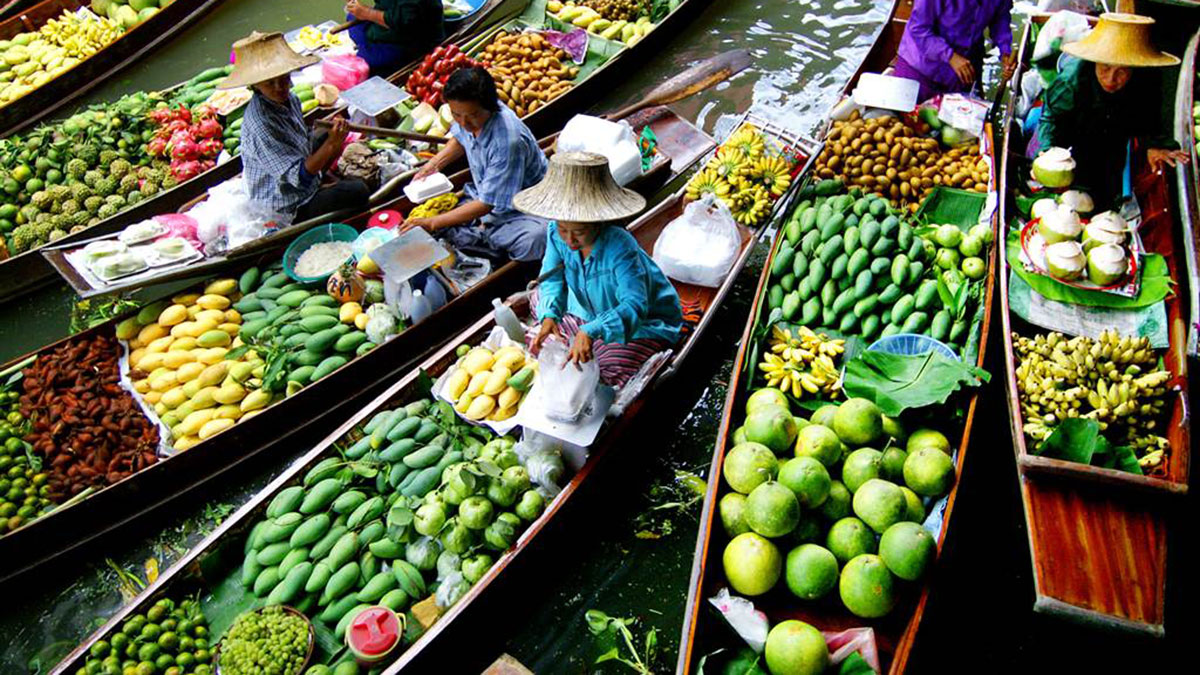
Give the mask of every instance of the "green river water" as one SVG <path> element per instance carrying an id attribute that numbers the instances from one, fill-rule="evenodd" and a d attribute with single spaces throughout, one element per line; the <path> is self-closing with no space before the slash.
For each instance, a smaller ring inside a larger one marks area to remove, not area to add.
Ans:
<path id="1" fill-rule="evenodd" d="M 656 674 L 674 670 L 700 511 L 699 504 L 675 481 L 676 471 L 691 471 L 705 477 L 719 423 L 731 366 L 765 252 L 758 250 L 685 371 L 639 421 L 618 458 L 594 477 L 542 539 L 550 544 L 531 553 L 536 564 L 438 639 L 431 656 L 444 665 L 419 672 L 474 673 L 506 651 L 538 673 L 632 672 L 620 666 L 592 662 L 613 645 L 590 636 L 583 613 L 594 607 L 615 616 L 636 618 L 639 645 L 649 629 L 657 632 L 658 656 L 650 665 Z M 1052 672 L 1065 668 L 1111 672 L 1120 664 L 1170 663 L 1182 649 L 1177 638 L 1155 643 L 1105 637 L 1099 650 L 1096 635 L 1034 614 L 1028 554 L 1001 388 L 986 392 L 952 527 L 910 672 Z M 714 0 L 703 14 L 599 103 L 597 109 L 615 108 L 700 58 L 738 46 L 752 50 L 754 65 L 732 80 L 673 107 L 712 133 L 720 116 L 755 109 L 811 134 L 864 54 L 891 3 L 885 0 Z M 152 557 L 163 570 L 287 464 L 281 459 L 240 472 L 220 489 L 180 499 L 172 512 L 147 518 L 130 532 L 88 548 L 51 574 L 35 575 L 31 587 L 0 603 L 0 673 L 43 672 L 123 604 L 115 567 L 143 576 L 143 564 Z M 230 42 L 252 30 L 282 29 L 339 16 L 341 1 L 231 0 L 156 54 L 89 96 L 90 101 L 107 100 L 136 89 L 167 85 L 227 58 Z M 0 310 L 0 362 L 65 335 L 72 295 L 60 284 Z M 993 329 L 988 370 L 1001 373 L 1000 343 Z M 319 439 L 314 433 L 294 449 L 297 455 Z"/>

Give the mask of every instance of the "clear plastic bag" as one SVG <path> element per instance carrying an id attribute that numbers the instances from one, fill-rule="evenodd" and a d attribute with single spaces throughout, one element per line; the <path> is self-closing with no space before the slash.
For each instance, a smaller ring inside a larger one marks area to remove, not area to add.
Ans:
<path id="1" fill-rule="evenodd" d="M 324 58 L 321 65 L 322 78 L 325 83 L 331 84 L 341 91 L 350 89 L 366 80 L 369 76 L 370 66 L 363 58 L 345 53 Z"/>
<path id="2" fill-rule="evenodd" d="M 707 194 L 699 200 L 688 204 L 682 215 L 667 225 L 654 245 L 653 258 L 666 275 L 678 281 L 706 287 L 716 287 L 720 285 L 736 260 L 741 247 L 741 234 L 727 206 L 713 195 Z"/>
<path id="3" fill-rule="evenodd" d="M 642 174 L 641 154 L 637 138 L 627 122 L 614 122 L 587 115 L 577 115 L 564 126 L 556 145 L 557 152 L 587 152 L 603 155 L 608 159 L 611 174 L 618 184 L 624 186 Z"/>
<path id="4" fill-rule="evenodd" d="M 544 397 L 544 412 L 550 419 L 571 423 L 577 421 L 584 413 L 594 398 L 600 379 L 598 366 L 593 358 L 585 364 L 567 363 L 568 347 L 562 340 L 552 337 L 544 343 L 538 356 L 540 386 L 549 394 Z"/>
<path id="5" fill-rule="evenodd" d="M 513 447 L 513 451 L 527 470 L 531 481 L 546 499 L 550 500 L 561 491 L 560 483 L 565 472 L 561 445 L 558 440 L 546 434 L 526 428 L 521 441 Z"/>

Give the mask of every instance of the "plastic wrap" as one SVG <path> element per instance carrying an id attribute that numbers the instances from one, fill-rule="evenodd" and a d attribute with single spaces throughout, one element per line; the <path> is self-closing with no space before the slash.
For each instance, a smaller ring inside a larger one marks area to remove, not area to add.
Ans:
<path id="1" fill-rule="evenodd" d="M 548 435 L 531 429 L 525 429 L 522 440 L 513 447 L 513 451 L 527 470 L 531 482 L 548 501 L 561 491 L 560 483 L 565 472 L 561 449 L 559 441 Z"/>
<path id="2" fill-rule="evenodd" d="M 700 200 L 688 204 L 681 216 L 668 224 L 654 245 L 653 258 L 666 275 L 678 281 L 706 287 L 717 287 L 722 283 L 734 263 L 741 248 L 741 235 L 728 207 L 712 194 L 706 194 Z"/>
<path id="3" fill-rule="evenodd" d="M 341 91 L 345 91 L 365 81 L 369 77 L 370 65 L 363 59 L 355 55 L 347 54 L 339 54 L 324 58 L 321 65 L 321 72 L 323 81 L 336 87 Z"/>
<path id="4" fill-rule="evenodd" d="M 576 115 L 566 125 L 558 138 L 556 146 L 558 152 L 585 152 L 603 155 L 607 158 L 612 176 L 618 184 L 624 186 L 642 174 L 642 160 L 637 138 L 628 124 L 624 122 L 613 122 L 596 117 L 585 115 Z"/>
<path id="5" fill-rule="evenodd" d="M 545 390 L 554 394 L 544 398 L 544 413 L 549 419 L 567 422 L 575 422 L 581 417 L 594 397 L 600 380 L 599 368 L 594 358 L 584 364 L 568 363 L 568 347 L 564 341 L 552 336 L 544 343 L 538 355 L 538 375 Z"/>

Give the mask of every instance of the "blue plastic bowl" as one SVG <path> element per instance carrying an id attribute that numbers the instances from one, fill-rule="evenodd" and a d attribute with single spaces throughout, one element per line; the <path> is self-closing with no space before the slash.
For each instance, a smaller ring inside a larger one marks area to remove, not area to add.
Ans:
<path id="1" fill-rule="evenodd" d="M 300 256 L 309 248 L 317 243 L 338 242 L 345 242 L 352 243 L 358 238 L 359 233 L 355 228 L 345 224 L 337 223 L 329 223 L 313 227 L 293 241 L 284 252 L 284 270 L 289 277 L 301 283 L 316 283 L 325 281 L 333 272 L 315 277 L 304 277 L 299 275 L 294 268 Z M 352 254 L 347 260 L 354 259 Z"/>
<path id="2" fill-rule="evenodd" d="M 959 356 L 947 345 L 931 337 L 919 334 L 904 333 L 881 338 L 870 345 L 867 351 L 878 351 L 892 354 L 913 356 L 926 354 L 931 351 L 936 351 L 949 358 L 956 360 L 961 360 Z"/>

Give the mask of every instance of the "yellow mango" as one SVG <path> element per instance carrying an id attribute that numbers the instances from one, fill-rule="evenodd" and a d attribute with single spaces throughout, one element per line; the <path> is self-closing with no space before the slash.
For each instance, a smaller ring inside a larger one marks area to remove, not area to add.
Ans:
<path id="1" fill-rule="evenodd" d="M 161 394 L 161 402 L 170 409 L 174 409 L 185 402 L 190 399 L 185 393 L 182 386 L 177 386 Z"/>
<path id="2" fill-rule="evenodd" d="M 342 323 L 353 324 L 357 316 L 363 313 L 363 308 L 358 302 L 348 302 L 341 305 L 339 309 L 339 319 Z"/>
<path id="3" fill-rule="evenodd" d="M 146 348 L 137 348 L 130 352 L 129 361 L 130 364 L 137 364 L 145 355 L 147 353 Z"/>
<path id="4" fill-rule="evenodd" d="M 236 420 L 240 418 L 242 414 L 240 407 L 236 404 L 225 404 L 216 408 L 214 415 L 214 419 L 225 419 Z"/>
<path id="5" fill-rule="evenodd" d="M 249 393 L 240 403 L 240 408 L 243 413 L 261 409 L 267 406 L 271 400 L 271 394 L 264 390 L 258 389 Z"/>
<path id="6" fill-rule="evenodd" d="M 181 386 L 182 390 L 189 400 L 195 397 L 198 392 L 203 388 L 203 386 L 198 379 L 192 379 Z"/>
<path id="7" fill-rule="evenodd" d="M 466 390 L 471 378 L 469 374 L 462 368 L 457 368 L 451 375 L 447 381 L 446 388 L 447 397 L 456 401 Z"/>
<path id="8" fill-rule="evenodd" d="M 169 334 L 169 328 L 157 323 L 153 323 L 145 326 L 140 330 L 136 341 L 145 346 L 154 340 Z"/>
<path id="9" fill-rule="evenodd" d="M 153 340 L 145 346 L 145 351 L 148 353 L 165 353 L 173 343 L 175 338 L 174 338 L 169 335 Z"/>
<path id="10" fill-rule="evenodd" d="M 232 341 L 230 334 L 217 328 L 205 332 L 198 336 L 197 341 L 198 346 L 206 348 L 221 347 L 228 346 Z"/>
<path id="11" fill-rule="evenodd" d="M 172 302 L 179 305 L 187 306 L 194 304 L 201 295 L 197 293 L 178 294 L 172 298 Z"/>
<path id="12" fill-rule="evenodd" d="M 357 329 L 365 331 L 368 321 L 368 317 L 365 312 L 356 316 L 354 320 L 354 324 Z"/>
<path id="13" fill-rule="evenodd" d="M 193 406 L 190 401 L 180 406 L 175 410 L 173 412 L 177 415 L 181 422 L 198 409 Z"/>
<path id="14" fill-rule="evenodd" d="M 252 362 L 248 362 L 254 364 L 254 367 L 251 371 L 251 376 L 256 379 L 264 377 L 266 367 L 265 364 L 260 361 L 254 361 Z"/>
<path id="15" fill-rule="evenodd" d="M 229 350 L 222 347 L 213 347 L 213 348 L 197 351 L 197 359 L 202 363 L 209 365 L 217 363 L 222 361 Z"/>
<path id="16" fill-rule="evenodd" d="M 175 326 L 185 321 L 189 317 L 188 313 L 187 306 L 180 304 L 173 304 L 164 309 L 159 316 L 157 322 L 160 326 L 170 327 Z"/>
<path id="17" fill-rule="evenodd" d="M 151 391 L 150 388 L 150 384 L 148 378 L 143 378 L 133 382 L 133 387 L 136 392 L 144 395 Z"/>
<path id="18" fill-rule="evenodd" d="M 212 294 L 205 294 L 197 299 L 196 304 L 205 309 L 224 310 L 229 307 L 231 303 L 228 297 L 222 295 Z"/>
<path id="19" fill-rule="evenodd" d="M 240 324 L 243 322 L 241 314 L 235 309 L 230 308 L 224 311 L 224 321 L 226 322 Z"/>
<path id="20" fill-rule="evenodd" d="M 136 365 L 137 369 L 143 372 L 149 373 L 162 366 L 165 353 L 147 353 Z"/>
<path id="21" fill-rule="evenodd" d="M 514 346 L 509 346 L 501 349 L 496 352 L 494 369 L 499 366 L 506 368 L 512 373 L 517 371 L 524 365 L 525 359 L 525 353 L 521 348 Z"/>
<path id="22" fill-rule="evenodd" d="M 462 395 L 457 400 L 454 407 L 457 412 L 465 414 L 472 402 L 474 397 L 470 394 L 464 391 Z"/>
<path id="23" fill-rule="evenodd" d="M 178 383 L 176 373 L 172 370 L 151 378 L 151 389 L 154 391 L 164 392 L 174 386 Z"/>
<path id="24" fill-rule="evenodd" d="M 193 409 L 197 410 L 201 410 L 214 407 L 216 403 L 214 396 L 219 389 L 217 386 L 209 386 L 200 389 L 191 397 L 190 402 Z"/>
<path id="25" fill-rule="evenodd" d="M 228 381 L 214 393 L 213 397 L 216 402 L 220 404 L 230 404 L 240 402 L 246 395 L 246 391 L 238 382 Z"/>
<path id="26" fill-rule="evenodd" d="M 199 430 L 197 435 L 200 440 L 205 440 L 233 426 L 237 422 L 233 419 L 222 418 L 220 419 L 213 419 L 203 425 Z"/>
<path id="27" fill-rule="evenodd" d="M 185 417 L 178 427 L 178 433 L 173 429 L 173 433 L 178 436 L 183 436 L 195 434 L 202 426 L 212 419 L 215 413 L 215 409 L 204 409 L 193 412 Z"/>
<path id="28" fill-rule="evenodd" d="M 507 367 L 500 365 L 496 365 L 490 372 L 483 387 L 483 393 L 491 396 L 495 396 L 501 393 L 507 386 L 506 380 L 513 374 Z"/>
<path id="29" fill-rule="evenodd" d="M 179 338 L 173 338 L 173 341 L 167 351 L 193 350 L 196 346 L 196 339 L 191 337 L 183 337 Z"/>
<path id="30" fill-rule="evenodd" d="M 196 323 L 193 321 L 185 321 L 171 326 L 170 335 L 174 337 L 197 337 L 197 335 L 193 335 L 191 332 Z"/>
<path id="31" fill-rule="evenodd" d="M 237 280 L 228 278 L 211 281 L 204 289 L 204 295 L 216 295 L 227 296 L 232 294 L 237 288 Z"/>
<path id="32" fill-rule="evenodd" d="M 220 361 L 207 366 L 198 378 L 203 386 L 217 385 L 225 378 L 231 363 L 227 361 Z"/>
<path id="33" fill-rule="evenodd" d="M 251 377 L 256 366 L 254 364 L 246 362 L 235 362 L 229 367 L 228 376 L 233 382 L 240 383 Z"/>
<path id="34" fill-rule="evenodd" d="M 173 447 L 178 451 L 184 451 L 189 449 L 199 443 L 201 439 L 195 435 L 188 435 L 176 439 L 172 443 Z"/>
<path id="35" fill-rule="evenodd" d="M 245 421 L 262 413 L 266 409 L 260 408 L 261 409 L 252 410 L 244 413 L 238 422 Z M 288 384 L 299 384 L 297 383 L 291 383 Z"/>
<path id="36" fill-rule="evenodd" d="M 488 416 L 495 408 L 496 402 L 492 396 L 482 395 L 474 398 L 469 405 L 465 415 L 469 420 L 481 420 Z"/>
<path id="37" fill-rule="evenodd" d="M 160 417 L 170 410 L 160 401 L 156 403 L 152 403 L 151 402 L 149 394 L 146 398 L 147 403 L 151 403 L 155 412 L 155 414 L 160 416 Z M 150 392 L 150 394 L 161 396 L 156 392 Z"/>
<path id="38" fill-rule="evenodd" d="M 164 366 L 160 366 L 149 373 L 146 379 L 153 380 L 162 375 L 169 372 L 173 372 L 172 370 L 167 368 Z"/>
<path id="39" fill-rule="evenodd" d="M 498 408 L 491 413 L 487 418 L 490 421 L 495 421 L 497 422 L 506 420 L 512 417 L 517 413 L 517 406 L 511 406 L 513 407 Z"/>
<path id="40" fill-rule="evenodd" d="M 136 337 L 142 327 L 137 321 L 136 317 L 129 317 L 118 323 L 115 329 L 115 334 L 118 339 L 127 341 Z"/>
<path id="41" fill-rule="evenodd" d="M 169 428 L 172 428 L 178 425 L 180 420 L 176 411 L 169 411 L 168 412 L 160 416 L 160 421 Z"/>
<path id="42" fill-rule="evenodd" d="M 197 361 L 193 361 L 183 364 L 178 367 L 176 372 L 178 381 L 182 383 L 187 383 L 196 380 L 199 376 L 208 366 Z"/>
<path id="43" fill-rule="evenodd" d="M 164 354 L 163 366 L 170 368 L 176 369 L 187 363 L 191 363 L 196 361 L 196 357 L 194 353 L 190 351 L 171 351 Z"/>
<path id="44" fill-rule="evenodd" d="M 492 353 L 489 349 L 482 347 L 477 347 L 470 350 L 464 358 L 461 365 L 467 372 L 473 376 L 480 372 L 489 370 L 494 363 L 494 357 Z"/>
<path id="45" fill-rule="evenodd" d="M 198 338 L 203 335 L 203 334 L 216 329 L 219 323 L 211 319 L 198 319 L 192 323 L 189 334 L 190 337 Z"/>
<path id="46" fill-rule="evenodd" d="M 196 313 L 194 320 L 209 320 L 217 322 L 219 324 L 225 321 L 225 315 L 224 311 L 215 309 L 204 309 Z"/>
<path id="47" fill-rule="evenodd" d="M 237 336 L 240 329 L 240 324 L 233 322 L 224 322 L 219 324 L 217 330 L 224 332 L 230 336 L 231 342 L 233 337 Z"/>
<path id="48" fill-rule="evenodd" d="M 481 394 L 490 376 L 490 371 L 483 371 L 473 374 L 467 387 L 465 392 L 473 397 Z"/>
<path id="49" fill-rule="evenodd" d="M 195 304 L 187 306 L 187 314 L 189 319 L 193 319 L 204 309 L 198 305 Z"/>
<path id="50" fill-rule="evenodd" d="M 521 393 L 511 387 L 506 387 L 499 395 L 497 399 L 498 408 L 515 408 L 520 401 L 521 397 Z"/>

